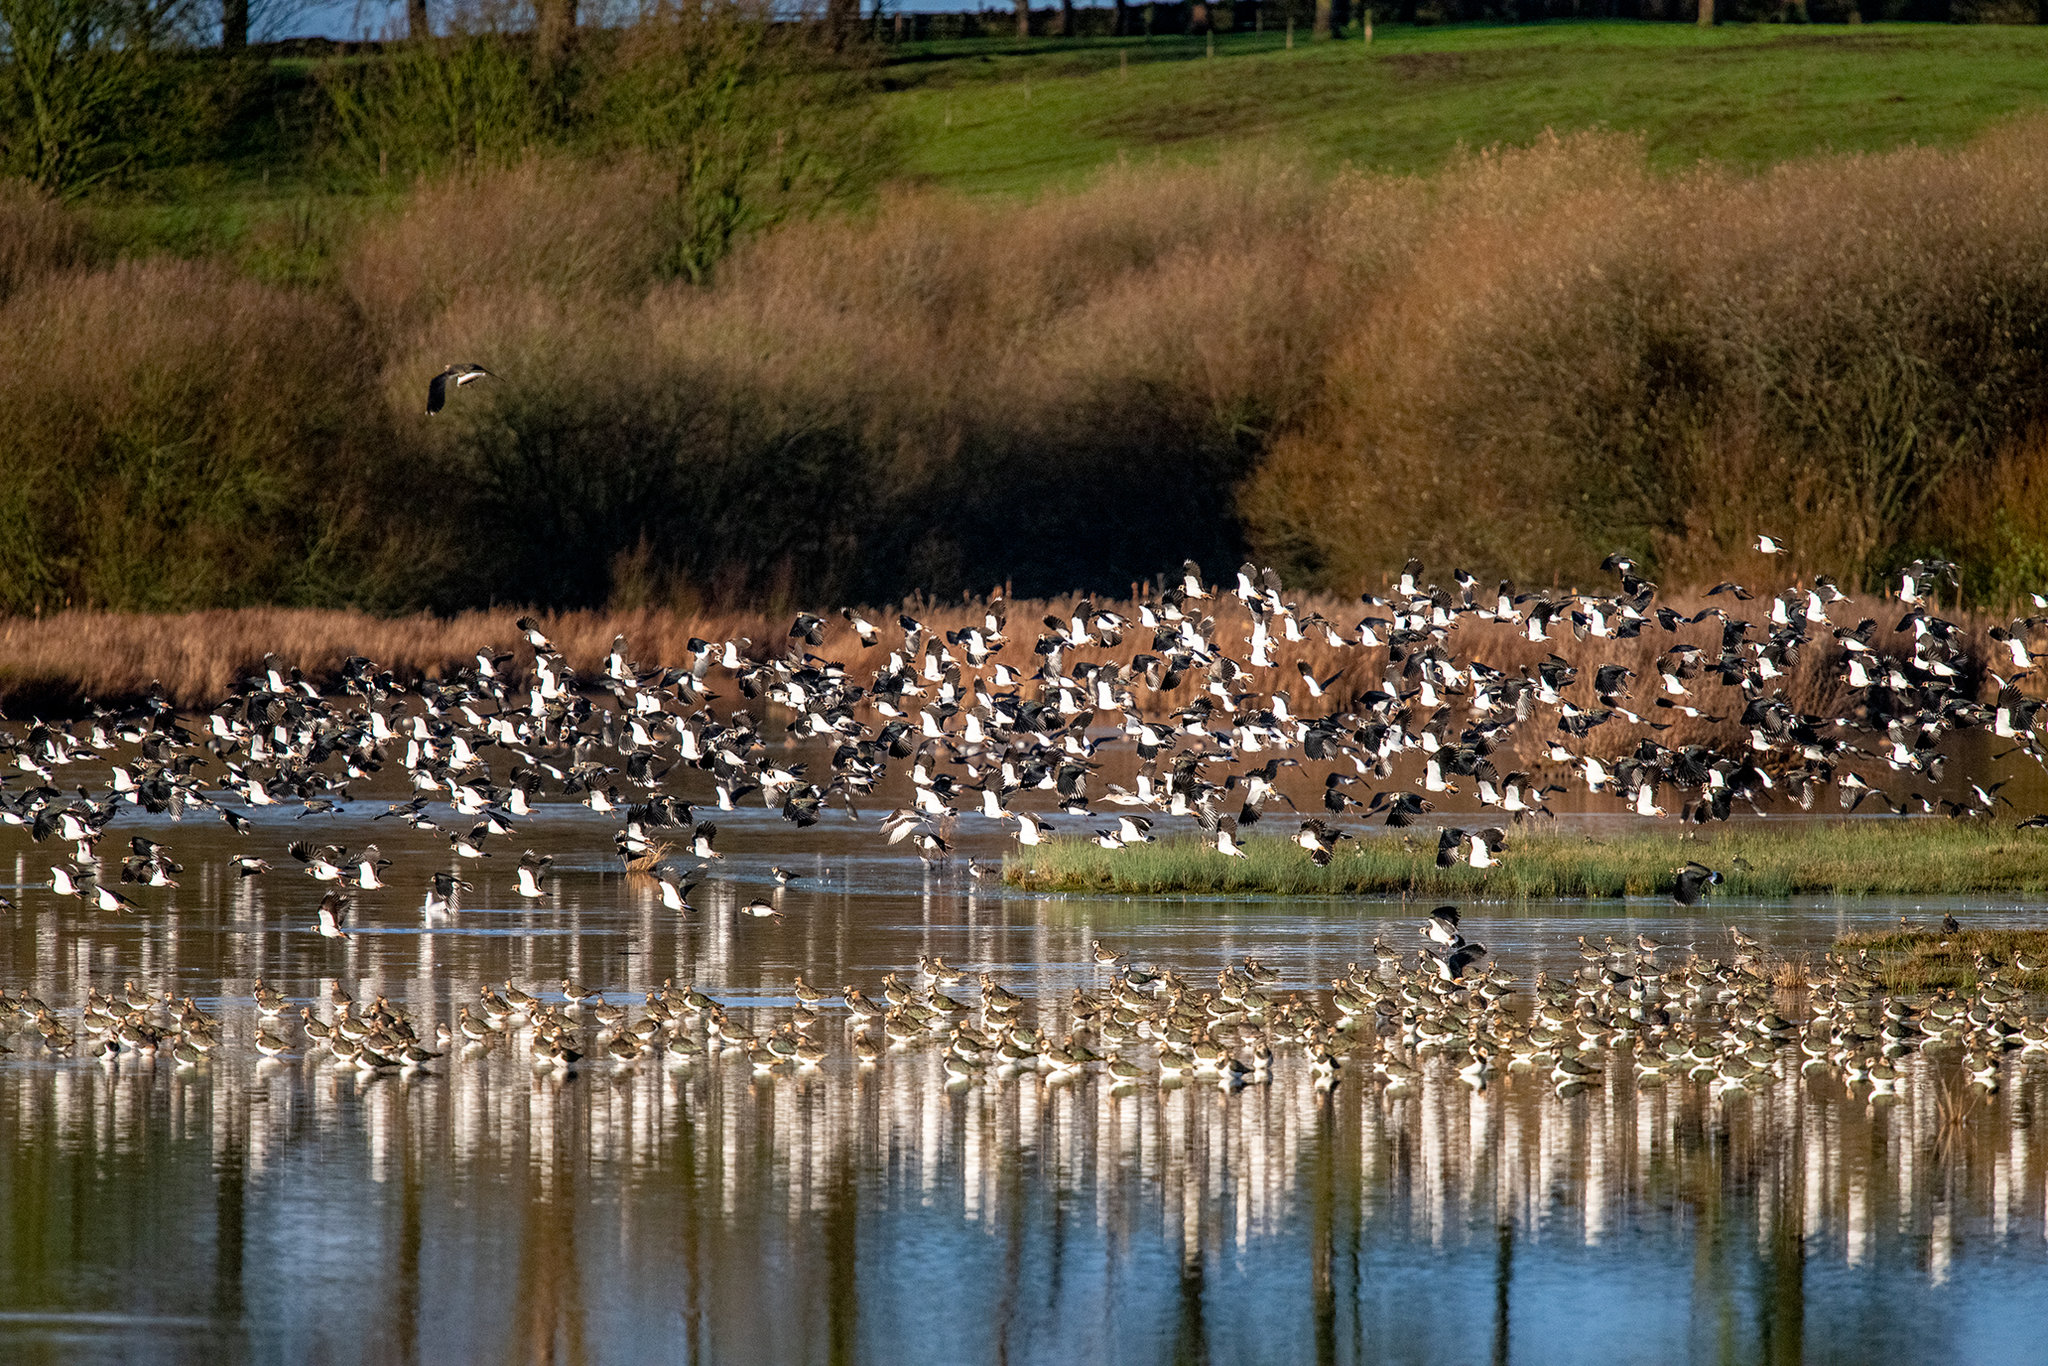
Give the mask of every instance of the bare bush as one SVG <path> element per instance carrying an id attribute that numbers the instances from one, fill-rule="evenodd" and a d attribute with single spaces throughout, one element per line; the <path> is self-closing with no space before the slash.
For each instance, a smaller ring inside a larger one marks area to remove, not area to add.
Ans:
<path id="1" fill-rule="evenodd" d="M 1013 578 L 1030 593 L 1149 575 L 1189 554 L 1231 555 L 1231 494 L 1270 431 L 1306 406 L 1318 371 L 1303 359 L 1333 315 L 1321 271 L 1300 269 L 1288 242 L 1314 214 L 1322 191 L 1293 168 L 1247 164 L 1218 170 L 1109 175 L 1092 191 L 1019 208 L 922 195 L 891 199 L 872 217 L 799 222 L 744 249 L 711 289 L 657 287 L 635 304 L 602 287 L 562 291 L 495 252 L 503 229 L 479 223 L 484 275 L 498 279 L 421 322 L 395 348 L 387 383 L 394 405 L 415 406 L 420 378 L 450 359 L 478 359 L 506 379 L 419 436 L 426 458 L 473 498 L 474 525 L 518 525 L 534 535 L 474 541 L 473 575 L 459 591 L 590 605 L 611 597 L 608 567 L 621 552 L 644 546 L 634 573 L 715 602 L 800 595 L 891 597 L 911 586 L 948 594 Z M 436 220 L 403 234 L 432 240 L 454 229 Z M 371 264 L 363 273 L 380 284 L 403 275 Z"/>
<path id="2" fill-rule="evenodd" d="M 660 194 L 637 167 L 592 167 L 534 154 L 503 170 L 482 174 L 457 174 L 421 183 L 395 211 L 359 231 L 340 268 L 342 288 L 382 336 L 389 336 L 479 297 L 509 298 L 535 290 L 557 298 L 638 298 L 651 285 L 661 244 L 651 221 Z"/>
<path id="3" fill-rule="evenodd" d="M 1311 579 L 1341 585 L 1415 550 L 1523 578 L 1584 578 L 1607 551 L 1627 548 L 1678 582 L 1707 580 L 1746 564 L 1754 531 L 1773 527 L 1792 541 L 1797 569 L 1866 578 L 1913 545 L 1947 542 L 1936 513 L 1953 479 L 1978 479 L 2038 423 L 2048 366 L 2048 124 L 2026 122 L 1957 153 L 1920 150 L 1792 163 L 1753 179 L 1709 168 L 1671 179 L 1651 176 L 1628 141 L 1591 134 L 1468 159 L 1433 182 L 1357 185 L 1360 230 L 1384 215 L 1408 247 L 1380 273 L 1337 347 L 1325 406 L 1279 443 L 1244 497 L 1253 542 Z"/>
<path id="4" fill-rule="evenodd" d="M 359 535 L 376 530 L 371 497 L 378 483 L 376 404 L 363 402 L 369 373 L 354 349 L 342 311 L 320 300 L 241 281 L 205 265 L 156 261 L 37 280 L 0 306 L 0 463 L 10 474 L 0 487 L 0 604 L 13 611 L 93 604 L 162 610 L 209 603 L 334 600 L 366 589 Z"/>
<path id="5" fill-rule="evenodd" d="M 51 198 L 24 180 L 0 180 L 0 302 L 43 275 L 77 267 L 88 261 L 90 240 L 82 222 Z"/>
<path id="6" fill-rule="evenodd" d="M 1022 203 L 891 192 L 863 213 L 796 219 L 741 245 L 707 285 L 675 280 L 659 207 L 675 190 L 657 161 L 532 159 L 424 183 L 334 253 L 335 288 L 272 291 L 194 266 L 51 275 L 65 230 L 47 207 L 14 208 L 23 287 L 6 305 L 0 397 L 29 416 L 1 441 L 43 476 L 11 488 L 0 534 L 0 602 L 196 606 L 277 598 L 459 608 L 497 600 L 566 606 L 890 601 L 909 593 L 1121 591 L 1189 556 L 1226 566 L 1247 549 L 1304 588 L 1355 593 L 1411 556 L 1532 587 L 1596 587 L 1603 555 L 1624 548 L 1672 586 L 1756 575 L 1755 532 L 1787 538 L 1793 574 L 1832 573 L 1854 588 L 1915 554 L 1964 555 L 1970 600 L 2005 606 L 2048 579 L 2048 478 L 2040 410 L 2048 384 L 2048 121 L 2017 123 L 1964 149 L 1811 160 L 1752 177 L 1711 169 L 1660 177 L 1630 139 L 1591 134 L 1465 158 L 1435 177 L 1314 176 L 1283 162 L 1109 170 L 1079 190 Z M 454 360 L 494 371 L 431 420 L 421 411 L 426 379 Z M 240 526 L 143 573 L 162 527 Z M 302 497 L 364 534 L 292 530 L 283 511 Z M 314 589 L 303 566 L 336 562 L 321 546 L 346 547 L 351 571 Z M 56 515 L 63 498 L 90 499 L 105 515 L 81 527 Z"/>

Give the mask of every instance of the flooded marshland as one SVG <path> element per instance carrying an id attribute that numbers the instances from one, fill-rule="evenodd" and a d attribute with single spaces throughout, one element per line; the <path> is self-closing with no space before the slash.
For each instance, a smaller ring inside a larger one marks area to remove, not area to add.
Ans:
<path id="1" fill-rule="evenodd" d="M 719 812 L 721 853 L 683 915 L 663 907 L 654 879 L 619 873 L 606 821 L 565 803 L 542 807 L 518 839 L 557 854 L 541 901 L 513 895 L 515 850 L 464 867 L 475 887 L 445 924 L 422 924 L 418 887 L 450 858 L 442 838 L 371 820 L 385 803 L 359 800 L 323 817 L 270 812 L 241 840 L 216 823 L 133 816 L 116 828 L 170 843 L 185 871 L 129 916 L 50 896 L 43 847 L 6 832 L 15 901 L 0 937 L 0 982 L 75 1019 L 89 989 L 167 991 L 217 1018 L 217 1044 L 194 1066 L 161 1054 L 54 1051 L 16 1019 L 0 1069 L 0 1351 L 9 1361 L 1107 1361 L 2030 1360 L 2048 1327 L 2048 1136 L 2040 1053 L 2011 1049 L 1987 1088 L 1934 1048 L 1901 1057 L 1891 1092 L 1811 1067 L 1786 1043 L 1749 1078 L 1635 1077 L 1628 1039 L 1588 1052 L 1603 1075 L 1560 1089 L 1545 1069 L 1501 1066 L 1477 1088 L 1392 1019 L 1344 1031 L 1333 1085 L 1297 1044 L 1277 1043 L 1270 1071 L 1238 1080 L 998 1065 L 956 1080 L 939 1034 L 856 1060 L 838 987 L 916 980 L 921 956 L 992 976 L 1050 1036 L 1070 1031 L 1072 993 L 1109 984 L 1095 940 L 1199 986 L 1247 956 L 1278 974 L 1266 994 L 1328 1005 L 1330 979 L 1375 971 L 1372 943 L 1415 944 L 1418 908 L 1387 902 L 1151 901 L 1025 896 L 966 876 L 966 860 L 1001 848 L 972 834 L 935 870 L 837 816 L 797 836 L 770 811 Z M 395 1004 L 425 1038 L 506 981 L 559 1006 L 564 979 L 638 1015 L 645 992 L 694 987 L 726 1006 L 728 1031 L 766 1037 L 793 1016 L 797 973 L 818 989 L 820 1063 L 759 1068 L 730 1051 L 608 1059 L 587 1006 L 574 1032 L 589 1054 L 573 1068 L 535 1067 L 523 1023 L 415 1069 L 363 1070 L 310 1045 L 296 1011 L 333 1018 L 335 990 Z M 1723 956 L 1733 922 L 1790 956 L 1942 906 L 1877 903 L 1676 906 L 1660 901 L 1467 907 L 1466 923 L 1528 995 L 1538 972 L 1562 980 L 1582 967 L 1578 941 L 1641 935 Z M 319 827 L 319 840 L 379 846 L 404 876 L 360 899 L 348 941 L 314 932 L 321 886 L 291 866 L 241 879 L 229 860 Z M 287 1015 L 258 1015 L 257 979 L 288 997 Z M 273 1059 L 253 1047 L 260 1029 L 291 1044 Z M 783 919 L 738 914 L 760 898 Z"/>

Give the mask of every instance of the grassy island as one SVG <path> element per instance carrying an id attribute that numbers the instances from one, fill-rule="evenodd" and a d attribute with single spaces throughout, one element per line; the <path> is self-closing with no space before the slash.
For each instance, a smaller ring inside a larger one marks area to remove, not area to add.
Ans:
<path id="1" fill-rule="evenodd" d="M 1556 830 L 1510 832 L 1500 867 L 1436 866 L 1435 826 L 1408 832 L 1374 831 L 1343 847 L 1327 867 L 1317 867 L 1303 850 L 1276 834 L 1244 840 L 1245 858 L 1230 858 L 1190 835 L 1112 851 L 1083 840 L 1059 840 L 1024 851 L 1005 862 L 1005 881 L 1016 887 L 1042 891 L 1138 894 L 1402 895 L 1510 900 L 1670 895 L 1680 868 L 1692 860 L 1719 870 L 1726 880 L 1713 894 L 1781 898 L 1799 894 L 2020 894 L 2048 892 L 2048 833 L 1938 819 L 1867 819 L 1829 822 L 1755 823 L 1695 834 L 1662 828 L 1612 835 Z"/>
<path id="2" fill-rule="evenodd" d="M 1877 964 L 1879 978 L 1889 990 L 1975 989 L 1981 982 L 1979 963 L 1986 959 L 2000 964 L 2000 981 L 2029 991 L 2048 987 L 2048 973 L 2039 967 L 2048 960 L 2048 930 L 1964 926 L 1959 932 L 1947 933 L 1938 928 L 1921 925 L 1874 933 L 1849 934 L 1837 942 L 1837 950 Z"/>

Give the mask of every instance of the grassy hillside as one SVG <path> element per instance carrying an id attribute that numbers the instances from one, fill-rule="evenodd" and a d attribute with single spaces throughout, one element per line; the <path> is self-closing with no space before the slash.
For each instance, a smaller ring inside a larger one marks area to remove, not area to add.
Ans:
<path id="1" fill-rule="evenodd" d="M 1952 146 L 2011 113 L 2048 106 L 2048 27 L 1898 25 L 1728 26 L 1706 31 L 1683 24 L 1591 21 L 1376 29 L 1375 41 L 1286 45 L 1281 33 L 1227 34 L 1206 38 L 974 40 L 884 46 L 875 101 L 896 132 L 894 180 L 979 195 L 1078 187 L 1092 171 L 1110 163 L 1205 160 L 1231 149 L 1267 150 L 1323 168 L 1433 171 L 1460 147 L 1529 143 L 1542 132 L 1602 127 L 1641 135 L 1653 164 L 1670 170 L 1707 158 L 1751 168 L 1824 151 L 1876 151 L 1909 143 Z M 134 248 L 200 254 L 261 236 L 273 254 L 305 235 L 336 230 L 385 194 L 338 178 L 317 131 L 322 98 L 306 58 L 276 60 L 267 97 L 251 101 L 219 158 L 150 175 L 137 192 L 102 195 L 94 207 L 105 234 Z"/>
<path id="2" fill-rule="evenodd" d="M 885 97 L 909 124 L 903 173 L 919 181 L 972 192 L 1020 192 L 1077 181 L 1092 168 L 1117 159 L 1202 157 L 1245 145 L 1308 155 L 1314 163 L 1410 172 L 1432 170 L 1460 145 L 1526 144 L 1543 131 L 1601 127 L 1641 133 L 1656 164 L 1670 169 L 1707 157 L 1755 167 L 1819 151 L 1872 151 L 1907 143 L 1954 145 L 2000 117 L 2048 102 L 2048 28 L 1914 25 L 1721 27 L 1609 21 L 1506 26 L 1378 27 L 1374 41 L 1285 45 L 1279 33 L 1220 35 L 1211 61 L 1204 38 L 931 45 L 893 53 L 886 75 L 898 89 Z"/>

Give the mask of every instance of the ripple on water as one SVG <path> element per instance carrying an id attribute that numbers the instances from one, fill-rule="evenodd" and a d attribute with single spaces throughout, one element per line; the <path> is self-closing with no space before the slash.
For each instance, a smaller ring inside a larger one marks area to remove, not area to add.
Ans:
<path id="1" fill-rule="evenodd" d="M 773 816 L 719 814 L 723 851 L 684 919 L 662 909 L 651 885 L 574 853 L 609 827 L 583 812 L 550 812 L 521 829 L 519 844 L 561 854 L 545 904 L 517 903 L 507 858 L 461 868 L 477 886 L 457 921 L 420 926 L 418 881 L 448 862 L 445 840 L 365 820 L 382 805 L 361 801 L 322 825 L 323 838 L 379 842 L 400 877 L 360 897 L 346 944 L 309 931 L 320 886 L 289 871 L 237 880 L 227 861 L 261 842 L 190 820 L 168 834 L 187 872 L 128 920 L 91 914 L 36 890 L 36 850 L 11 835 L 24 904 L 0 937 L 0 978 L 74 1014 L 88 983 L 111 989 L 128 977 L 199 998 L 222 1017 L 221 1046 L 201 1067 L 0 1057 L 0 1357 L 28 1359 L 473 1360 L 486 1355 L 747 1361 L 1073 1359 L 1586 1360 L 2022 1360 L 2048 1333 L 2048 1107 L 2042 1068 L 2014 1056 L 1962 1126 L 1945 1123 L 1954 1067 L 1915 1057 L 1895 1099 L 1787 1068 L 1743 1092 L 1686 1080 L 1639 1088 L 1619 1065 L 1595 1089 L 1563 1098 L 1538 1076 L 1505 1074 L 1476 1094 L 1438 1064 L 1391 1090 L 1357 1064 L 1326 1094 L 1287 1048 L 1267 1085 L 1051 1083 L 1024 1074 L 950 1090 L 929 1044 L 855 1068 L 836 1006 L 816 1034 L 833 1052 L 817 1074 L 762 1078 L 732 1060 L 536 1076 L 519 1041 L 410 1076 L 349 1074 L 304 1052 L 255 1063 L 255 979 L 284 990 L 294 1009 L 348 989 L 387 996 L 428 1025 L 507 977 L 553 1001 L 566 977 L 627 1005 L 667 979 L 712 991 L 746 1030 L 788 1019 L 796 971 L 821 988 L 878 981 L 934 952 L 1046 1003 L 1105 980 L 1088 951 L 1096 937 L 1202 983 L 1248 953 L 1281 970 L 1280 993 L 1323 988 L 1380 935 L 1411 951 L 1418 908 L 1394 903 L 1026 896 L 874 853 L 870 831 L 810 830 L 800 858 Z M 1909 914 L 2021 915 L 2023 907 L 1930 900 L 1706 905 L 1686 912 L 1656 901 L 1467 907 L 1471 927 L 1522 980 L 1577 968 L 1577 938 L 1644 934 L 1721 953 L 1735 921 L 1795 954 Z M 783 924 L 734 916 L 757 893 L 775 897 Z M 806 880 L 774 892 L 772 863 L 806 872 Z M 997 852 L 970 828 L 962 852 Z"/>

